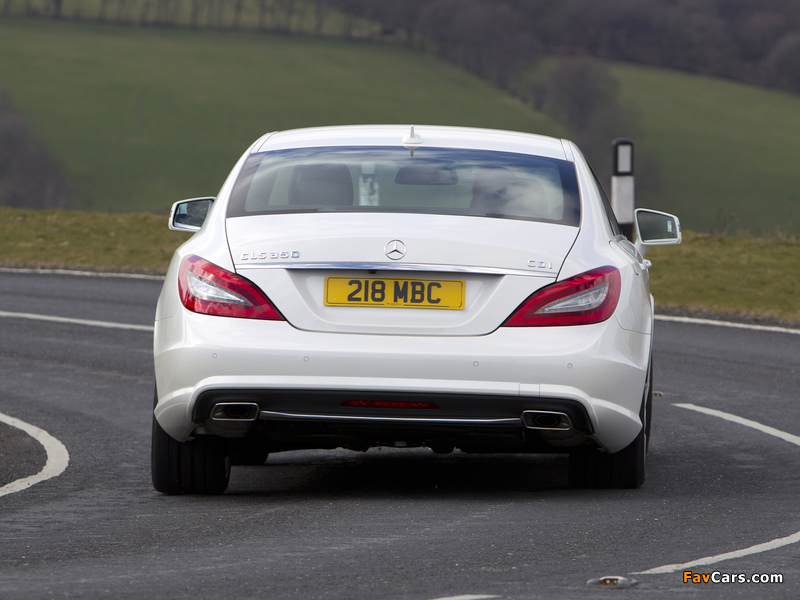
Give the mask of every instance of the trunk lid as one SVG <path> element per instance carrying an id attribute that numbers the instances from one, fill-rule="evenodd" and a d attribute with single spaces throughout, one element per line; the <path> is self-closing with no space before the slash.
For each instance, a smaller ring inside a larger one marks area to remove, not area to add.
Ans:
<path id="1" fill-rule="evenodd" d="M 482 335 L 495 330 L 532 292 L 554 281 L 580 230 L 576 227 L 519 220 L 466 216 L 371 213 L 306 213 L 236 217 L 227 219 L 227 236 L 236 271 L 258 285 L 293 326 L 309 331 L 376 334 L 436 335 Z"/>

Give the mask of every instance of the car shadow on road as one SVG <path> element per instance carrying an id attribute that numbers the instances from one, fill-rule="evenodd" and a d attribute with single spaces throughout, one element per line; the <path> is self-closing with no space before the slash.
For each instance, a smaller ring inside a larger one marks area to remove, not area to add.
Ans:
<path id="1" fill-rule="evenodd" d="M 564 455 L 485 455 L 465 454 L 457 451 L 447 455 L 436 455 L 428 449 L 394 449 L 382 448 L 363 453 L 340 451 L 321 452 L 317 451 L 293 452 L 272 455 L 263 467 L 234 467 L 228 494 L 265 495 L 351 495 L 366 496 L 446 494 L 450 495 L 503 494 L 564 489 L 568 487 L 567 478 L 568 458 Z"/>

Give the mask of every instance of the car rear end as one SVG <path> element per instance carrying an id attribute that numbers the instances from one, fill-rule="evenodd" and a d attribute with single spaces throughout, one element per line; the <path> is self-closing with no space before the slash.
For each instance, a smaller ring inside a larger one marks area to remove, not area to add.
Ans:
<path id="1" fill-rule="evenodd" d="M 428 127 L 420 134 L 397 127 L 380 128 L 335 128 L 268 136 L 243 157 L 218 198 L 204 228 L 175 254 L 159 304 L 155 341 L 158 424 L 177 441 L 203 436 L 253 441 L 270 452 L 303 448 L 428 446 L 438 452 L 563 451 L 588 444 L 613 454 L 629 445 L 642 430 L 642 396 L 650 354 L 649 300 L 631 267 L 631 258 L 611 245 L 598 199 L 586 200 L 588 171 L 561 140 L 497 132 Z M 633 321 L 625 312 L 645 314 Z"/>

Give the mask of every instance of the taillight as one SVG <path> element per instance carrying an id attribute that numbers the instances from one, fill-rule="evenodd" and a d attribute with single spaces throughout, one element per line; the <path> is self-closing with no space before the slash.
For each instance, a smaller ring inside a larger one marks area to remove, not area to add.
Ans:
<path id="1" fill-rule="evenodd" d="M 181 264 L 178 277 L 179 295 L 184 306 L 189 310 L 197 313 L 222 316 L 249 318 L 271 320 L 284 320 L 260 289 L 250 281 L 213 264 L 197 256 L 192 255 L 184 258 Z"/>
<path id="2" fill-rule="evenodd" d="M 618 303 L 621 285 L 621 277 L 618 269 L 608 266 L 580 274 L 563 281 L 555 283 L 536 292 L 523 303 L 504 324 L 504 326 L 537 326 L 580 325 L 598 323 L 606 320 L 612 315 Z"/>

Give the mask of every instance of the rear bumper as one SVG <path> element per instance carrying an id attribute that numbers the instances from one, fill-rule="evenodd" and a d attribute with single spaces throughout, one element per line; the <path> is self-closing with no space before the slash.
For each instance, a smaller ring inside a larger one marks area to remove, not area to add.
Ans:
<path id="1" fill-rule="evenodd" d="M 468 445 L 466 437 L 537 440 L 521 420 L 525 410 L 558 410 L 572 415 L 579 430 L 612 453 L 626 447 L 642 428 L 639 413 L 650 347 L 650 336 L 621 329 L 615 319 L 591 326 L 538 328 L 502 328 L 487 336 L 461 337 L 391 336 L 310 333 L 298 330 L 284 322 L 266 322 L 205 316 L 181 311 L 181 315 L 156 322 L 155 363 L 159 400 L 154 414 L 167 433 L 181 441 L 205 430 L 209 407 L 216 402 L 239 398 L 258 405 L 257 430 L 289 446 L 289 437 L 322 436 L 378 441 L 383 437 L 413 442 L 431 435 L 460 439 Z M 432 399 L 438 410 L 341 408 L 342 398 L 379 398 Z"/>
<path id="2" fill-rule="evenodd" d="M 544 451 L 550 448 L 564 448 L 584 443 L 592 432 L 592 425 L 584 407 L 576 401 L 513 396 L 471 395 L 389 392 L 359 392 L 336 390 L 263 390 L 213 390 L 202 393 L 194 405 L 193 418 L 197 431 L 228 437 L 242 437 L 246 435 L 261 435 L 270 451 L 303 448 L 347 447 L 360 450 L 383 445 L 457 447 L 467 451 Z"/>

